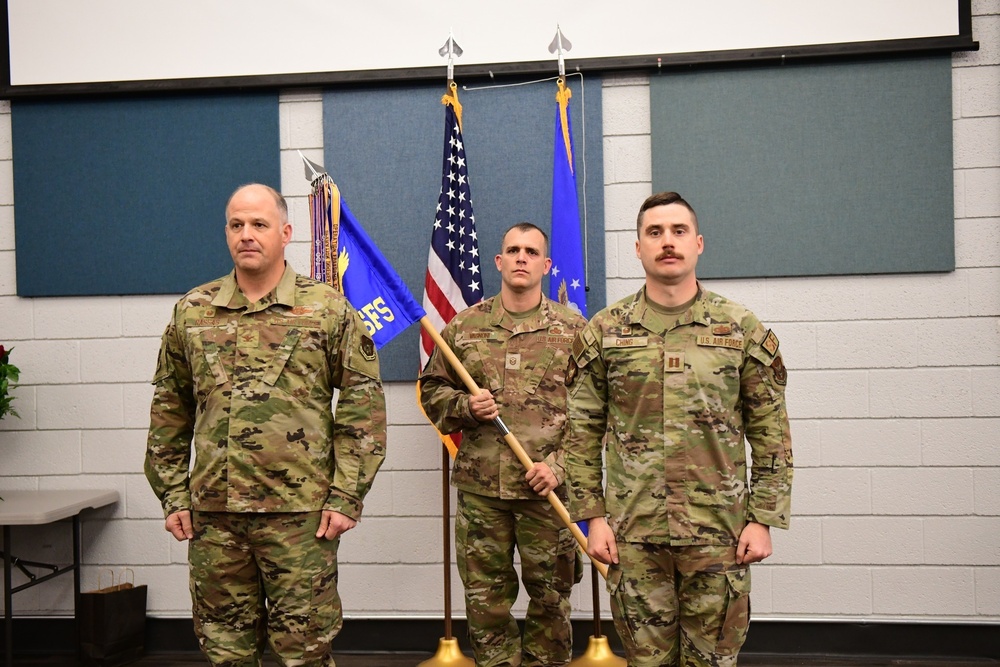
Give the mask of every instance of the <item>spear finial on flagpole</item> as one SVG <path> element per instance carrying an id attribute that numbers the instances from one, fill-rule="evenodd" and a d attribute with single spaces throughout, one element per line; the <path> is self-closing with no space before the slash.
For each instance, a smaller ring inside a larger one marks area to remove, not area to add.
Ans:
<path id="1" fill-rule="evenodd" d="M 557 23 L 557 31 L 555 37 L 548 47 L 549 53 L 556 53 L 558 57 L 558 71 L 560 77 L 565 77 L 565 66 L 564 53 L 572 49 L 572 44 L 563 34 L 559 25 Z"/>
<path id="2" fill-rule="evenodd" d="M 305 157 L 301 150 L 297 150 L 298 153 L 304 163 L 305 173 L 305 178 L 311 183 L 326 174 L 325 170 L 323 166 L 315 163 Z"/>
<path id="3" fill-rule="evenodd" d="M 453 33 L 450 29 L 448 38 L 443 46 L 439 50 L 439 55 L 448 59 L 447 64 L 447 77 L 450 82 L 454 79 L 454 58 L 463 56 L 463 50 L 454 39 Z"/>
<path id="4" fill-rule="evenodd" d="M 439 55 L 448 58 L 447 83 L 447 92 L 442 98 L 442 104 L 449 104 L 453 107 L 458 124 L 460 129 L 462 124 L 462 107 L 458 100 L 458 95 L 457 86 L 454 80 L 454 58 L 459 57 L 463 54 L 463 49 L 454 41 L 453 33 L 449 30 L 449 36 L 445 43 L 439 50 Z"/>
<path id="5" fill-rule="evenodd" d="M 299 150 L 298 154 L 304 163 L 304 177 L 312 184 L 309 198 L 312 233 L 312 256 L 311 277 L 322 282 L 329 284 L 339 291 L 343 292 L 342 273 L 337 254 L 340 231 L 340 191 L 322 166 L 310 160 Z"/>

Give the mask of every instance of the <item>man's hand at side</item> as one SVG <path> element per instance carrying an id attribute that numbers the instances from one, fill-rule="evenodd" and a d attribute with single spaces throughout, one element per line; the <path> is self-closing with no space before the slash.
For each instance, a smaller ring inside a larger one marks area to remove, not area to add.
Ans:
<path id="1" fill-rule="evenodd" d="M 772 554 L 772 546 L 769 526 L 749 521 L 741 533 L 736 553 L 736 560 L 738 564 L 746 565 L 764 560 Z"/>
<path id="2" fill-rule="evenodd" d="M 316 534 L 316 539 L 324 539 L 331 540 L 356 526 L 357 522 L 353 519 L 341 513 L 331 510 L 322 510 L 322 514 L 319 528 Z"/>
<path id="3" fill-rule="evenodd" d="M 180 510 L 167 516 L 165 522 L 165 530 L 171 533 L 177 541 L 183 541 L 191 539 L 194 535 L 192 525 L 190 510 Z"/>
<path id="4" fill-rule="evenodd" d="M 588 525 L 588 545 L 587 554 L 600 562 L 610 565 L 618 563 L 618 554 L 615 535 L 604 517 L 596 517 L 589 520 Z"/>

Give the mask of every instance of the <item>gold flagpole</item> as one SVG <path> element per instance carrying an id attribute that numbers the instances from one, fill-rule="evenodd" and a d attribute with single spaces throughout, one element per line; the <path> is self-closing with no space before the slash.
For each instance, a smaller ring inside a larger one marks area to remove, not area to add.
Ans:
<path id="1" fill-rule="evenodd" d="M 418 667 L 474 667 L 474 661 L 463 655 L 456 639 L 452 637 L 451 596 L 451 564 L 450 493 L 449 474 L 451 457 L 455 454 L 453 442 L 444 434 L 437 432 L 445 447 L 442 451 L 442 474 L 444 569 L 444 595 L 445 637 L 440 639 L 438 649 L 432 658 L 420 663 Z M 453 36 L 449 33 L 449 37 L 438 54 L 448 57 L 447 86 L 448 90 L 441 103 L 452 103 L 460 125 L 461 123 L 461 107 L 457 99 L 457 86 L 454 81 L 454 56 L 462 54 L 462 50 L 455 42 Z M 433 332 L 433 336 L 440 337 L 425 315 L 421 320 L 423 326 Z M 419 406 L 420 386 L 418 380 L 416 389 Z"/>
<path id="2" fill-rule="evenodd" d="M 627 661 L 612 652 L 609 644 L 608 637 L 602 634 L 601 627 L 598 579 L 596 568 L 592 567 L 592 585 L 594 624 L 594 634 L 589 637 L 587 649 L 583 655 L 571 661 L 568 667 L 627 667 Z"/>
<path id="3" fill-rule="evenodd" d="M 594 633 L 589 639 L 588 646 L 584 655 L 569 663 L 569 667 L 626 667 L 627 661 L 612 652 L 607 638 L 601 631 L 600 604 L 597 571 L 597 562 L 592 560 L 592 582 Z M 560 116 L 560 126 L 563 133 L 563 141 L 570 165 L 572 169 L 571 141 L 569 135 L 568 105 L 572 94 L 565 81 L 565 70 L 564 51 L 568 51 L 572 46 L 562 33 L 558 24 L 556 35 L 549 47 L 550 52 L 557 53 L 559 76 L 557 80 L 557 90 L 556 99 Z M 569 300 L 565 280 L 558 290 L 560 302 L 566 304 Z M 606 569 L 602 574 L 607 577 Z"/>
<path id="4" fill-rule="evenodd" d="M 462 653 L 457 640 L 452 634 L 451 585 L 451 570 L 450 487 L 449 480 L 450 456 L 448 449 L 442 446 L 442 508 L 444 567 L 444 606 L 445 636 L 439 640 L 438 649 L 433 657 L 420 663 L 417 667 L 474 667 L 474 662 Z"/>

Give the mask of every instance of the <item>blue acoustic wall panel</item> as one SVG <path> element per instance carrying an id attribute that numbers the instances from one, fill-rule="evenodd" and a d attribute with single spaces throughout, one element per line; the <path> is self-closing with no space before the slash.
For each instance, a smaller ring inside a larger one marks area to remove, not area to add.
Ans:
<path id="1" fill-rule="evenodd" d="M 697 210 L 706 246 L 698 266 L 699 277 L 710 278 L 937 272 L 954 270 L 954 238 L 951 57 L 945 56 L 687 72 L 667 72 L 651 77 L 651 109 L 653 189 L 679 191 Z"/>
<path id="2" fill-rule="evenodd" d="M 20 297 L 182 293 L 233 268 L 224 239 L 224 205 L 234 188 L 254 180 L 280 188 L 278 97 L 276 92 L 62 100 L 14 100 L 11 104 L 13 145 L 17 292 Z"/>
<path id="3" fill-rule="evenodd" d="M 324 165 L 361 223 L 419 301 L 422 297 L 431 233 L 441 181 L 445 110 L 440 101 L 445 88 L 442 84 L 331 91 L 324 93 Z M 514 223 L 528 220 L 548 232 L 550 227 L 556 83 L 552 81 L 522 86 L 498 88 L 458 90 L 463 110 L 463 131 L 481 260 L 484 296 L 492 296 L 500 290 L 500 279 L 492 258 L 498 253 L 503 232 Z M 574 96 L 571 101 L 579 200 L 587 208 L 588 310 L 593 314 L 605 305 L 605 274 L 601 79 L 587 78 L 581 91 L 579 76 L 567 77 Z M 390 380 L 415 379 L 418 369 L 418 328 L 417 324 L 380 350 L 383 378 Z"/>

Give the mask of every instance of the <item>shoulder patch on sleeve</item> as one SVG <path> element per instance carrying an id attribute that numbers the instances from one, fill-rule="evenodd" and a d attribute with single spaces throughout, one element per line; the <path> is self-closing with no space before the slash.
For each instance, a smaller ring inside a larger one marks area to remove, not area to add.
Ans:
<path id="1" fill-rule="evenodd" d="M 747 351 L 750 356 L 755 359 L 765 367 L 769 367 L 777 356 L 779 356 L 779 344 L 777 336 L 769 329 L 765 329 L 760 325 L 753 333 L 750 338 L 751 344 Z"/>
<path id="2" fill-rule="evenodd" d="M 586 348 L 587 344 L 583 338 L 582 334 L 578 334 L 574 339 L 572 347 L 571 356 L 576 357 L 580 356 Z"/>
<path id="3" fill-rule="evenodd" d="M 757 361 L 773 384 L 782 387 L 787 386 L 787 369 L 784 364 L 782 356 L 779 350 L 779 342 L 777 337 L 770 328 L 765 331 L 761 328 L 764 333 L 759 342 L 750 348 L 749 355 Z"/>
<path id="4" fill-rule="evenodd" d="M 566 372 L 565 381 L 566 386 L 571 386 L 576 378 L 579 369 L 576 360 L 575 356 L 570 356 L 568 362 L 568 367 Z"/>
<path id="5" fill-rule="evenodd" d="M 353 321 L 349 322 L 345 334 L 350 338 L 346 341 L 344 365 L 351 370 L 376 380 L 380 379 L 379 364 L 377 350 L 373 340 L 366 332 L 359 315 L 355 313 Z"/>
<path id="6" fill-rule="evenodd" d="M 375 345 L 371 337 L 367 335 L 361 336 L 360 349 L 363 358 L 368 361 L 373 361 L 376 357 L 376 350 Z"/>
<path id="7" fill-rule="evenodd" d="M 784 365 L 781 355 L 776 355 L 769 367 L 769 371 L 772 378 L 776 384 L 783 386 L 787 386 L 787 370 Z"/>
<path id="8" fill-rule="evenodd" d="M 773 356 L 777 354 L 779 344 L 776 335 L 769 328 L 760 346 L 771 355 Z"/>
<path id="9" fill-rule="evenodd" d="M 585 367 L 600 354 L 600 347 L 599 342 L 591 327 L 586 327 L 575 339 L 572 353 L 573 365 L 577 367 L 577 370 Z"/>

